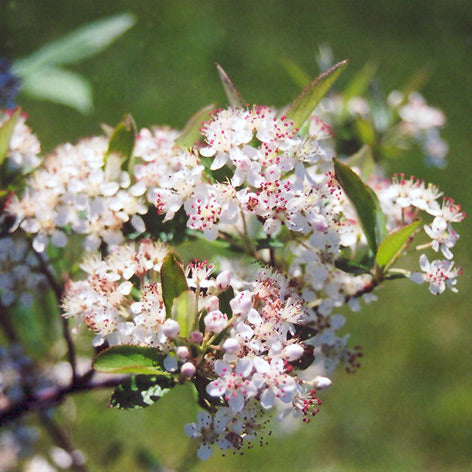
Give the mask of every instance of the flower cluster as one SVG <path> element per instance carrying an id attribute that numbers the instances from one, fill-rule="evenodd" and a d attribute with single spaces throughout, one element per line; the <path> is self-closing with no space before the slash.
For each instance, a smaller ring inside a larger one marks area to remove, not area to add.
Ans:
<path id="1" fill-rule="evenodd" d="M 335 130 L 337 138 L 336 146 L 340 153 L 353 153 L 356 149 L 352 147 L 353 141 L 360 145 L 364 140 L 362 132 L 369 134 L 378 142 L 377 153 L 384 153 L 390 157 L 394 156 L 413 147 L 418 147 L 424 155 L 426 162 L 430 165 L 441 168 L 446 167 L 446 158 L 448 151 L 448 144 L 441 137 L 440 133 L 447 120 L 442 111 L 429 105 L 421 94 L 415 91 L 406 95 L 398 90 L 393 90 L 385 100 L 379 99 L 378 94 L 373 97 L 361 95 L 351 96 L 345 96 L 341 94 L 334 94 L 323 99 L 318 112 L 320 117 L 328 123 Z"/>
<path id="2" fill-rule="evenodd" d="M 16 171 L 20 171 L 24 173 L 38 167 L 41 162 L 39 155 L 41 150 L 38 138 L 34 135 L 29 127 L 25 123 L 27 118 L 25 114 L 21 114 L 16 122 L 9 144 L 6 156 L 9 169 Z M 6 123 L 12 116 L 12 112 L 8 111 L 4 112 L 0 112 L 0 127 Z"/>
<path id="3" fill-rule="evenodd" d="M 132 344 L 156 348 L 163 359 L 162 365 L 165 370 L 193 382 L 210 407 L 204 424 L 190 425 L 186 428 L 188 434 L 202 441 L 199 457 L 206 458 L 215 442 L 221 449 L 240 448 L 254 439 L 254 433 L 263 430 L 267 420 L 263 413 L 276 405 L 307 418 L 318 411 L 319 401 L 315 396 L 314 386 L 325 387 L 330 383 L 323 377 L 303 373 L 309 366 L 317 372 L 331 371 L 338 362 L 352 363 L 352 352 L 346 348 L 347 338 L 335 334 L 345 321 L 339 314 L 327 317 L 317 314 L 285 276 L 268 269 L 260 269 L 255 280 L 246 282 L 246 290 L 238 290 L 228 270 L 213 275 L 213 268 L 204 262 L 192 262 L 185 269 L 185 278 L 189 291 L 192 325 L 186 333 L 177 313 L 166 314 L 163 266 L 168 249 L 162 244 L 144 240 L 138 246 L 128 245 L 115 249 L 103 260 L 91 256 L 80 266 L 88 275 L 86 280 L 69 283 L 63 305 L 65 316 L 80 319 L 98 335 L 94 343 L 99 346 L 105 342 L 109 345 Z"/>
<path id="4" fill-rule="evenodd" d="M 360 348 L 348 348 L 349 335 L 339 333 L 346 320 L 338 311 L 347 306 L 357 312 L 363 303 L 375 300 L 374 289 L 388 280 L 401 277 L 426 284 L 435 296 L 455 287 L 461 269 L 454 266 L 453 250 L 459 237 L 454 226 L 466 217 L 460 206 L 431 184 L 401 175 L 388 180 L 380 166 L 386 148 L 402 149 L 405 137 L 418 141 L 437 165 L 441 165 L 446 149 L 437 132 L 445 122 L 441 112 L 428 106 L 419 95 L 389 97 L 390 112 L 379 115 L 366 101 L 352 99 L 337 109 L 335 96 L 322 104 L 322 117 L 306 112 L 309 89 L 283 112 L 264 106 L 239 105 L 233 92 L 233 106 L 212 111 L 198 126 L 193 121 L 181 132 L 165 127 L 136 130 L 129 116 L 107 136 L 94 137 L 60 146 L 40 162 L 28 156 L 37 156 L 39 149 L 33 138 L 10 142 L 9 159 L 22 168 L 38 167 L 25 179 L 25 188 L 2 203 L 15 221 L 0 252 L 2 304 L 11 305 L 20 294 L 22 303 L 29 301 L 26 294 L 44 282 L 36 273 L 35 260 L 48 268 L 47 278 L 53 277 L 44 253 L 50 244 L 65 248 L 71 235 L 83 235 L 87 255 L 81 263 L 84 280 L 68 280 L 62 299 L 63 316 L 85 325 L 96 334 L 93 344 L 99 353 L 93 366 L 106 372 L 140 374 L 121 383 L 114 393 L 110 405 L 125 409 L 149 405 L 178 383 L 191 382 L 204 411 L 184 431 L 200 442 L 198 457 L 206 460 L 215 448 L 234 451 L 264 440 L 270 410 L 277 408 L 282 416 L 291 413 L 307 422 L 321 406 L 316 391 L 330 386 L 329 375 L 340 363 L 351 373 L 359 366 Z M 347 115 L 363 120 L 377 138 L 348 159 L 335 144 L 338 114 Z M 419 250 L 419 271 L 413 272 L 396 266 L 403 254 L 414 249 Z M 19 135 L 27 136 L 23 122 L 18 122 Z M 415 248 L 412 240 L 423 237 Z"/>

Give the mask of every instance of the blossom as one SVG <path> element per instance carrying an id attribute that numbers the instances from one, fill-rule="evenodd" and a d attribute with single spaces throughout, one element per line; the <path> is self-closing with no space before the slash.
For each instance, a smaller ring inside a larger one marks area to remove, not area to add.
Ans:
<path id="1" fill-rule="evenodd" d="M 424 282 L 428 284 L 430 292 L 435 295 L 439 295 L 445 291 L 446 287 L 452 291 L 457 293 L 457 289 L 455 286 L 457 282 L 457 276 L 461 273 L 461 269 L 454 268 L 454 262 L 447 260 L 434 260 L 430 262 L 425 254 L 422 254 L 420 258 L 420 267 L 424 273 L 420 273 L 416 272 L 411 274 L 410 279 L 417 283 L 422 283 Z"/>

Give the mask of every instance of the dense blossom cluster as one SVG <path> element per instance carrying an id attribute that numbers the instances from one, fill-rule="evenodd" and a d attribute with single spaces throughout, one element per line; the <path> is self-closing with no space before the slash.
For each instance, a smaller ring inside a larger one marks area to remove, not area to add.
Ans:
<path id="1" fill-rule="evenodd" d="M 216 445 L 223 450 L 237 450 L 263 440 L 268 421 L 267 411 L 277 407 L 282 416 L 291 413 L 307 420 L 318 412 L 320 402 L 315 393 L 331 384 L 327 376 L 340 364 L 354 372 L 361 354 L 357 348 L 348 348 L 348 335 L 338 333 L 346 319 L 335 311 L 347 305 L 354 311 L 376 298 L 372 291 L 382 282 L 399 275 L 427 285 L 436 296 L 448 288 L 454 292 L 460 269 L 454 266 L 453 249 L 459 237 L 453 226 L 466 217 L 460 206 L 433 185 L 402 175 L 387 180 L 372 160 L 373 171 L 365 174 L 362 166 L 338 164 L 330 125 L 313 114 L 299 130 L 292 118 L 266 106 L 245 106 L 216 109 L 201 125 L 200 136 L 192 146 L 182 146 L 179 131 L 164 127 L 143 129 L 131 136 L 134 143 L 129 155 L 121 156 L 111 138 L 99 136 L 60 146 L 40 161 L 38 141 L 20 118 L 15 128 L 7 155 L 11 169 L 26 175 L 25 188 L 4 200 L 4 220 L 12 218 L 0 248 L 0 293 L 3 306 L 32 302 L 30 294 L 46 281 L 38 271 L 38 262 L 52 273 L 45 252 L 50 244 L 64 248 L 72 234 L 82 235 L 87 255 L 79 266 L 85 274 L 84 280 L 68 280 L 62 302 L 63 316 L 84 324 L 96 334 L 93 344 L 98 350 L 125 345 L 151 348 L 157 368 L 168 381 L 193 383 L 204 411 L 184 429 L 188 435 L 200 441 L 198 457 L 208 459 Z M 429 107 L 417 93 L 406 97 L 395 94 L 388 99 L 396 118 L 382 124 L 366 102 L 357 97 L 346 104 L 329 97 L 322 105 L 323 118 L 336 129 L 341 114 L 371 118 L 384 139 L 401 147 L 405 136 L 417 141 L 437 165 L 442 165 L 447 147 L 437 134 L 445 119 L 440 111 Z M 419 246 L 419 271 L 388 272 L 403 250 L 411 249 L 414 232 L 409 233 L 383 266 L 376 260 L 376 251 L 358 206 L 338 176 L 339 165 L 348 168 L 349 178 L 370 203 L 378 203 L 386 234 L 394 234 L 422 218 L 417 231 L 424 237 Z M 154 239 L 166 231 L 180 231 L 185 244 L 173 248 Z M 195 259 L 201 248 L 213 255 L 210 262 Z M 178 256 L 194 249 L 192 257 Z"/>

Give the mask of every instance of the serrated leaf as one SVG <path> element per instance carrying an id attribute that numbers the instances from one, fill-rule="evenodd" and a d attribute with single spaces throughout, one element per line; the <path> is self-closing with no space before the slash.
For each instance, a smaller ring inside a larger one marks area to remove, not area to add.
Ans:
<path id="1" fill-rule="evenodd" d="M 379 267 L 387 267 L 394 263 L 404 249 L 410 238 L 420 225 L 422 220 L 417 220 L 412 223 L 386 236 L 379 247 L 376 256 L 376 262 Z"/>
<path id="2" fill-rule="evenodd" d="M 176 144 L 184 147 L 189 148 L 193 146 L 200 141 L 202 136 L 200 130 L 203 123 L 209 120 L 211 113 L 215 108 L 215 107 L 212 103 L 196 112 L 190 119 L 187 123 L 183 129 L 179 134 L 175 141 Z"/>
<path id="3" fill-rule="evenodd" d="M 175 299 L 184 292 L 188 290 L 187 280 L 181 266 L 178 261 L 177 256 L 174 252 L 169 252 L 169 253 L 164 260 L 161 267 L 161 281 L 163 298 L 166 309 L 167 317 L 172 317 L 172 307 Z"/>
<path id="4" fill-rule="evenodd" d="M 381 208 L 377 197 L 373 190 L 365 184 L 357 174 L 348 166 L 334 158 L 334 168 L 336 178 L 346 194 L 355 208 L 362 228 L 366 237 L 369 246 L 373 253 L 377 254 L 377 249 L 384 238 L 386 234 L 386 227 L 385 216 Z"/>
<path id="5" fill-rule="evenodd" d="M 370 268 L 354 261 L 344 258 L 340 258 L 335 261 L 335 267 L 345 272 L 355 275 L 369 274 L 371 272 Z"/>
<path id="6" fill-rule="evenodd" d="M 303 91 L 289 106 L 285 113 L 285 114 L 289 120 L 293 121 L 295 127 L 300 128 L 309 117 L 334 82 L 347 66 L 349 61 L 345 60 L 335 65 L 314 79 Z"/>
<path id="7" fill-rule="evenodd" d="M 74 63 L 85 58 L 97 54 L 130 28 L 136 21 L 134 15 L 127 13 L 117 15 L 92 22 L 80 27 L 67 35 L 56 40 L 48 43 L 26 58 L 20 59 L 14 62 L 13 69 L 16 75 L 25 78 L 31 74 L 45 67 Z"/>
<path id="8" fill-rule="evenodd" d="M 109 404 L 110 407 L 122 409 L 138 409 L 147 407 L 155 403 L 175 385 L 175 381 L 171 378 L 165 376 L 155 375 L 136 375 L 124 380 L 115 389 L 110 399 Z"/>
<path id="9" fill-rule="evenodd" d="M 9 146 L 13 133 L 15 127 L 19 118 L 21 111 L 19 107 L 3 124 L 0 129 L 0 166 L 6 158 L 8 152 Z"/>
<path id="10" fill-rule="evenodd" d="M 24 80 L 22 86 L 22 93 L 37 99 L 46 100 L 75 109 L 83 114 L 88 114 L 93 110 L 92 91 L 90 83 L 79 74 L 55 67 L 45 67 L 27 76 Z"/>
<path id="11" fill-rule="evenodd" d="M 132 373 L 133 374 L 150 374 L 170 376 L 168 373 L 160 368 L 164 356 L 155 348 L 131 345 L 120 345 L 111 347 L 99 353 L 95 358 L 93 362 L 93 368 L 99 372 L 107 373 L 122 374 Z"/>
<path id="12" fill-rule="evenodd" d="M 180 329 L 180 336 L 187 337 L 192 330 L 197 312 L 197 304 L 195 294 L 193 291 L 187 290 L 174 299 L 172 309 L 172 318 L 179 323 Z"/>
<path id="13" fill-rule="evenodd" d="M 239 91 L 234 84 L 230 78 L 219 64 L 216 64 L 217 69 L 222 83 L 227 97 L 230 105 L 234 107 L 241 108 L 244 102 L 242 97 Z"/>

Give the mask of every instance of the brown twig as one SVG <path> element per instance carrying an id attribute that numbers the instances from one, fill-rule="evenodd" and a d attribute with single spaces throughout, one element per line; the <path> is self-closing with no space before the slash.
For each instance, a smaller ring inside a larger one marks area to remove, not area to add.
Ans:
<path id="1" fill-rule="evenodd" d="M 22 416 L 28 412 L 50 408 L 61 403 L 67 395 L 83 392 L 95 390 L 116 387 L 124 380 L 122 376 L 116 376 L 100 381 L 92 382 L 94 371 L 91 369 L 82 376 L 78 376 L 75 383 L 65 386 L 54 386 L 35 393 L 29 397 L 21 400 L 0 411 L 0 426 L 10 421 L 12 421 Z"/>

